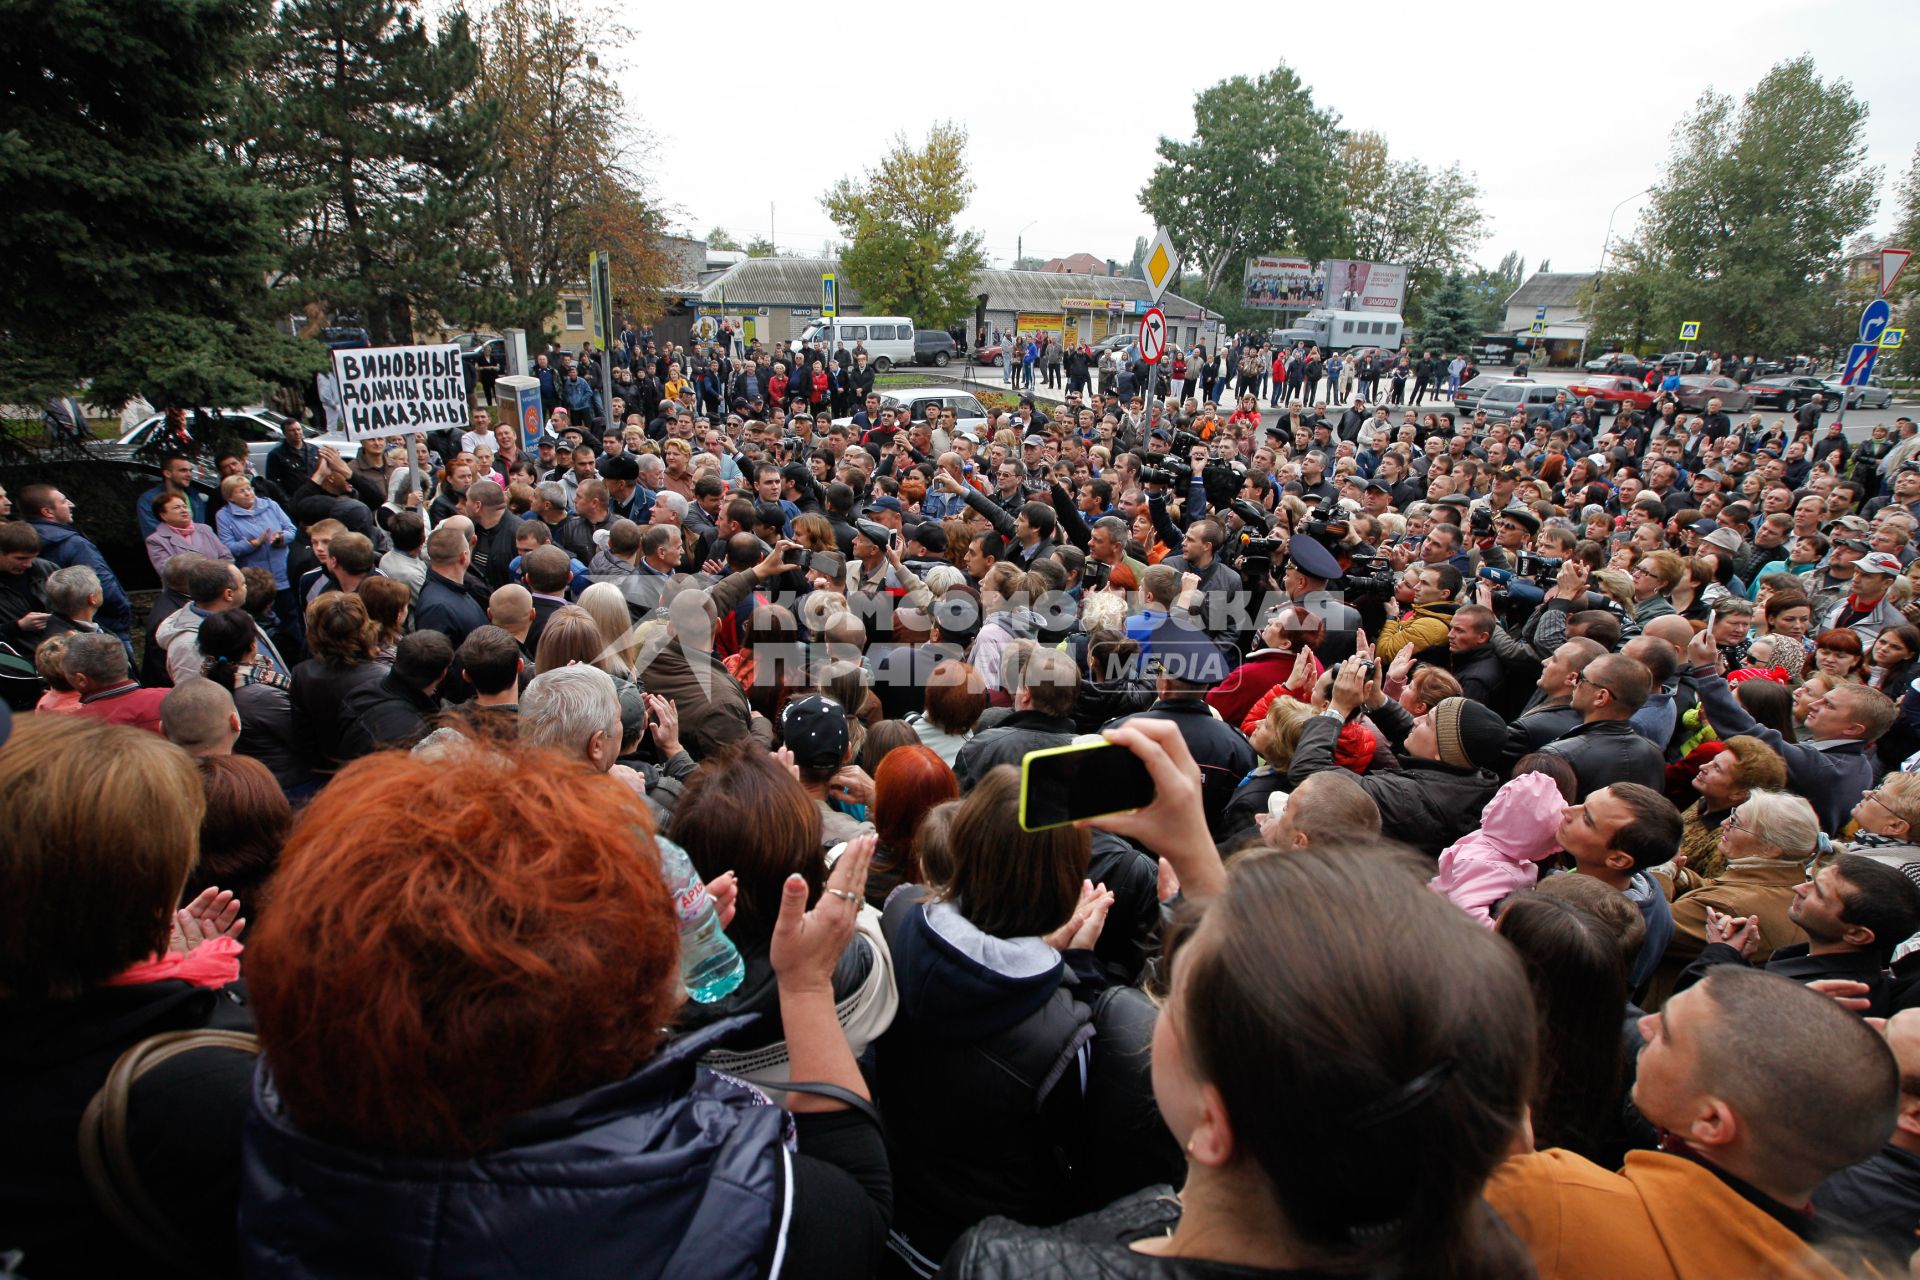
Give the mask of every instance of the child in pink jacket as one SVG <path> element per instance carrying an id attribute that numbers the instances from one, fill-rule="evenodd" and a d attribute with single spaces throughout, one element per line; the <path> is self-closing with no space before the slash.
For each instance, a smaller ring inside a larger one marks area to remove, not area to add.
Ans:
<path id="1" fill-rule="evenodd" d="M 1557 850 L 1556 833 L 1567 802 L 1554 778 L 1544 773 L 1526 773 L 1504 784 L 1484 809 L 1481 826 L 1443 850 L 1438 861 L 1438 872 L 1429 885 L 1489 928 L 1494 925 L 1490 909 L 1509 894 L 1536 884 L 1539 862 Z"/>

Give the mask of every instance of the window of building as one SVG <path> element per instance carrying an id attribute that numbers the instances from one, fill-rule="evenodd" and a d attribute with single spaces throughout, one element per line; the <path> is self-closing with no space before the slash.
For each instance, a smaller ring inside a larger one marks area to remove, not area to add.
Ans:
<path id="1" fill-rule="evenodd" d="M 584 328 L 584 304 L 582 300 L 576 299 L 567 299 L 564 304 L 565 312 L 565 324 L 567 328 L 574 329 Z"/>

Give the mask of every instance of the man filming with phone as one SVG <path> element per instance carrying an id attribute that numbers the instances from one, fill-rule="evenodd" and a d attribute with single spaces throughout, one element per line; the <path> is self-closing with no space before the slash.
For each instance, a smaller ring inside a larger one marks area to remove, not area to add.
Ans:
<path id="1" fill-rule="evenodd" d="M 1295 789 L 1313 775 L 1335 769 L 1334 748 L 1340 729 L 1362 708 L 1395 750 L 1400 769 L 1371 769 L 1355 779 L 1380 808 L 1382 833 L 1437 857 L 1445 846 L 1478 826 L 1483 809 L 1501 784 L 1497 773 L 1508 731 L 1504 720 L 1492 709 L 1463 697 L 1446 698 L 1417 719 L 1384 695 L 1374 668 L 1373 650 L 1361 633 L 1355 656 L 1342 663 L 1332 683 L 1327 707 L 1303 726 L 1289 771 L 1289 785 Z"/>

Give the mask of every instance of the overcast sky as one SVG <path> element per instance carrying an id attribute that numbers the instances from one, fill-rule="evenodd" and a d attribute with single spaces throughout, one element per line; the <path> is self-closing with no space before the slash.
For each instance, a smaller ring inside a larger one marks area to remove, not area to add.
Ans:
<path id="1" fill-rule="evenodd" d="M 1753 0 L 1730 9 L 1671 3 L 1460 8 L 1377 0 L 1346 20 L 1238 0 L 1192 8 L 1137 5 L 855 5 L 809 19 L 789 5 L 743 0 L 719 19 L 667 20 L 656 5 L 639 10 L 637 38 L 622 59 L 628 106 L 655 135 L 654 195 L 676 210 L 677 229 L 699 235 L 720 224 L 742 241 L 773 231 L 784 253 L 817 253 L 834 232 L 818 198 L 839 176 L 861 172 L 900 130 L 918 144 L 934 121 L 951 118 L 968 129 L 975 191 L 962 224 L 980 230 L 994 265 L 1009 265 L 1021 234 L 1028 255 L 1130 258 L 1135 235 L 1152 233 L 1136 195 L 1153 170 L 1158 136 L 1191 137 L 1195 92 L 1233 74 L 1257 75 L 1284 60 L 1348 128 L 1382 131 L 1392 154 L 1438 168 L 1457 162 L 1480 181 L 1490 231 L 1474 255 L 1489 266 L 1510 249 L 1564 271 L 1596 267 L 1612 205 L 1659 180 L 1673 127 L 1708 85 L 1740 97 L 1777 61 L 1811 51 L 1823 79 L 1845 78 L 1869 107 L 1868 158 L 1885 169 L 1876 232 L 1892 225 L 1894 184 L 1920 140 L 1920 85 L 1912 55 L 1920 46 L 1920 5 L 1907 0 L 1874 3 Z M 686 50 L 666 77 L 640 70 L 665 42 Z M 1614 232 L 1630 229 L 1643 198 L 1622 208 Z M 1135 29 L 1134 11 L 1164 20 Z"/>

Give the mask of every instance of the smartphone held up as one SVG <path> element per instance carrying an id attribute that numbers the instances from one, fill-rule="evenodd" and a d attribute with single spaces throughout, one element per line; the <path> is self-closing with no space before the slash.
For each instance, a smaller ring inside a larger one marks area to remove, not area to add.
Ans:
<path id="1" fill-rule="evenodd" d="M 1153 802 L 1156 787 L 1145 763 L 1128 748 L 1091 735 L 1068 745 L 1029 752 L 1021 762 L 1020 820 L 1023 830 L 1038 831 L 1144 808 Z"/>

